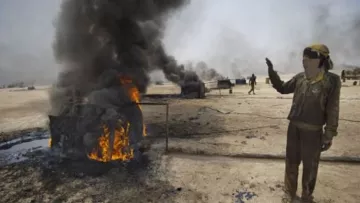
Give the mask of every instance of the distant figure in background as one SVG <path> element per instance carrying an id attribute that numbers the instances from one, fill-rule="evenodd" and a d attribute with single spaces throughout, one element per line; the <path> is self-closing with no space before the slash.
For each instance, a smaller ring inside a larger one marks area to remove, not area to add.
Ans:
<path id="1" fill-rule="evenodd" d="M 341 74 L 341 78 L 343 82 L 346 82 L 345 74 L 345 70 L 342 70 Z"/>
<path id="2" fill-rule="evenodd" d="M 256 84 L 256 77 L 253 73 L 249 80 L 249 84 L 251 87 L 250 91 L 248 92 L 249 96 L 252 91 L 255 96 L 254 88 Z"/>

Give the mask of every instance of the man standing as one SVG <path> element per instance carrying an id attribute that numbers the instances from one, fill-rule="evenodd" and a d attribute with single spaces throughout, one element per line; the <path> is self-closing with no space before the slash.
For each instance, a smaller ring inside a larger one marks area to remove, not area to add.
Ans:
<path id="1" fill-rule="evenodd" d="M 250 91 L 248 92 L 249 96 L 252 91 L 254 95 L 255 94 L 254 89 L 255 84 L 256 86 L 256 77 L 253 73 L 249 80 L 249 84 L 251 87 Z"/>
<path id="2" fill-rule="evenodd" d="M 341 78 L 343 82 L 346 82 L 345 74 L 345 70 L 342 70 L 341 74 Z"/>
<path id="3" fill-rule="evenodd" d="M 286 156 L 285 183 L 285 189 L 288 199 L 293 200 L 296 196 L 298 177 L 298 169 L 302 160 L 303 165 L 302 188 L 302 194 L 301 198 L 303 202 L 312 202 L 317 176 L 318 166 L 321 152 L 327 150 L 331 147 L 333 137 L 337 135 L 338 122 L 339 116 L 339 102 L 341 83 L 340 77 L 337 75 L 328 71 L 334 66 L 329 55 L 329 50 L 327 46 L 322 44 L 315 44 L 304 49 L 303 54 L 303 62 L 304 72 L 298 74 L 287 82 L 283 82 L 273 68 L 272 62 L 266 57 L 269 77 L 273 86 L 279 93 L 284 94 L 294 93 L 291 109 L 288 118 L 290 121 L 287 133 Z"/>

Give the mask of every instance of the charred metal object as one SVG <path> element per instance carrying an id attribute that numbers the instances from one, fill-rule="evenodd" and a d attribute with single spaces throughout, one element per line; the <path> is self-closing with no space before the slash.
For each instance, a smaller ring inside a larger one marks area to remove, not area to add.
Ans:
<path id="1" fill-rule="evenodd" d="M 68 115 L 70 114 L 55 116 L 49 115 L 49 125 L 51 137 L 51 148 L 59 149 L 63 155 L 77 159 L 78 158 L 86 158 L 89 154 L 96 146 L 98 143 L 99 138 L 105 134 L 104 126 L 106 126 L 109 133 L 109 146 L 113 146 L 115 130 L 122 128 L 127 130 L 128 132 L 130 147 L 136 146 L 143 141 L 143 131 L 142 114 L 137 105 L 129 105 L 135 108 L 127 107 L 123 109 L 111 110 L 99 107 L 95 105 L 87 104 L 77 105 L 77 108 L 74 114 Z M 136 150 L 144 151 L 139 145 Z M 109 153 L 112 153 L 112 147 L 109 148 Z M 129 123 L 129 127 L 125 126 Z"/>
<path id="2" fill-rule="evenodd" d="M 201 81 L 190 81 L 192 82 L 187 82 L 181 86 L 181 95 L 187 98 L 205 98 L 205 92 L 206 90 L 205 85 L 206 84 Z"/>
<path id="3" fill-rule="evenodd" d="M 223 80 L 218 80 L 217 83 L 217 89 L 232 89 L 230 88 L 234 87 L 234 85 L 235 84 L 231 83 L 230 79 L 225 79 Z"/>

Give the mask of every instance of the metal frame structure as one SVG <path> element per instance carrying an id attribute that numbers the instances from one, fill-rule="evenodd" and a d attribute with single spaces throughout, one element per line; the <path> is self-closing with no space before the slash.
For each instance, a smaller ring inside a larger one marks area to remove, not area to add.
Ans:
<path id="1" fill-rule="evenodd" d="M 165 123 L 166 127 L 165 125 L 166 130 L 165 135 L 166 138 L 165 143 L 165 152 L 168 152 L 168 144 L 169 136 L 168 138 L 169 132 L 169 127 L 168 123 L 169 117 L 169 104 L 167 103 L 163 103 L 147 102 L 141 102 L 137 103 L 132 103 L 136 105 L 158 106 L 166 106 L 166 118 Z"/>

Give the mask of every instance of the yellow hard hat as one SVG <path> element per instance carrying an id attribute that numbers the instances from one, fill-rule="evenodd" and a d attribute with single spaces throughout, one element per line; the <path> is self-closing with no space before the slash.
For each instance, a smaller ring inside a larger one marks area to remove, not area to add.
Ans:
<path id="1" fill-rule="evenodd" d="M 323 55 L 327 57 L 328 55 L 329 57 L 330 52 L 328 47 L 326 45 L 322 44 L 314 44 L 308 47 L 310 48 L 314 51 L 316 51 Z"/>

